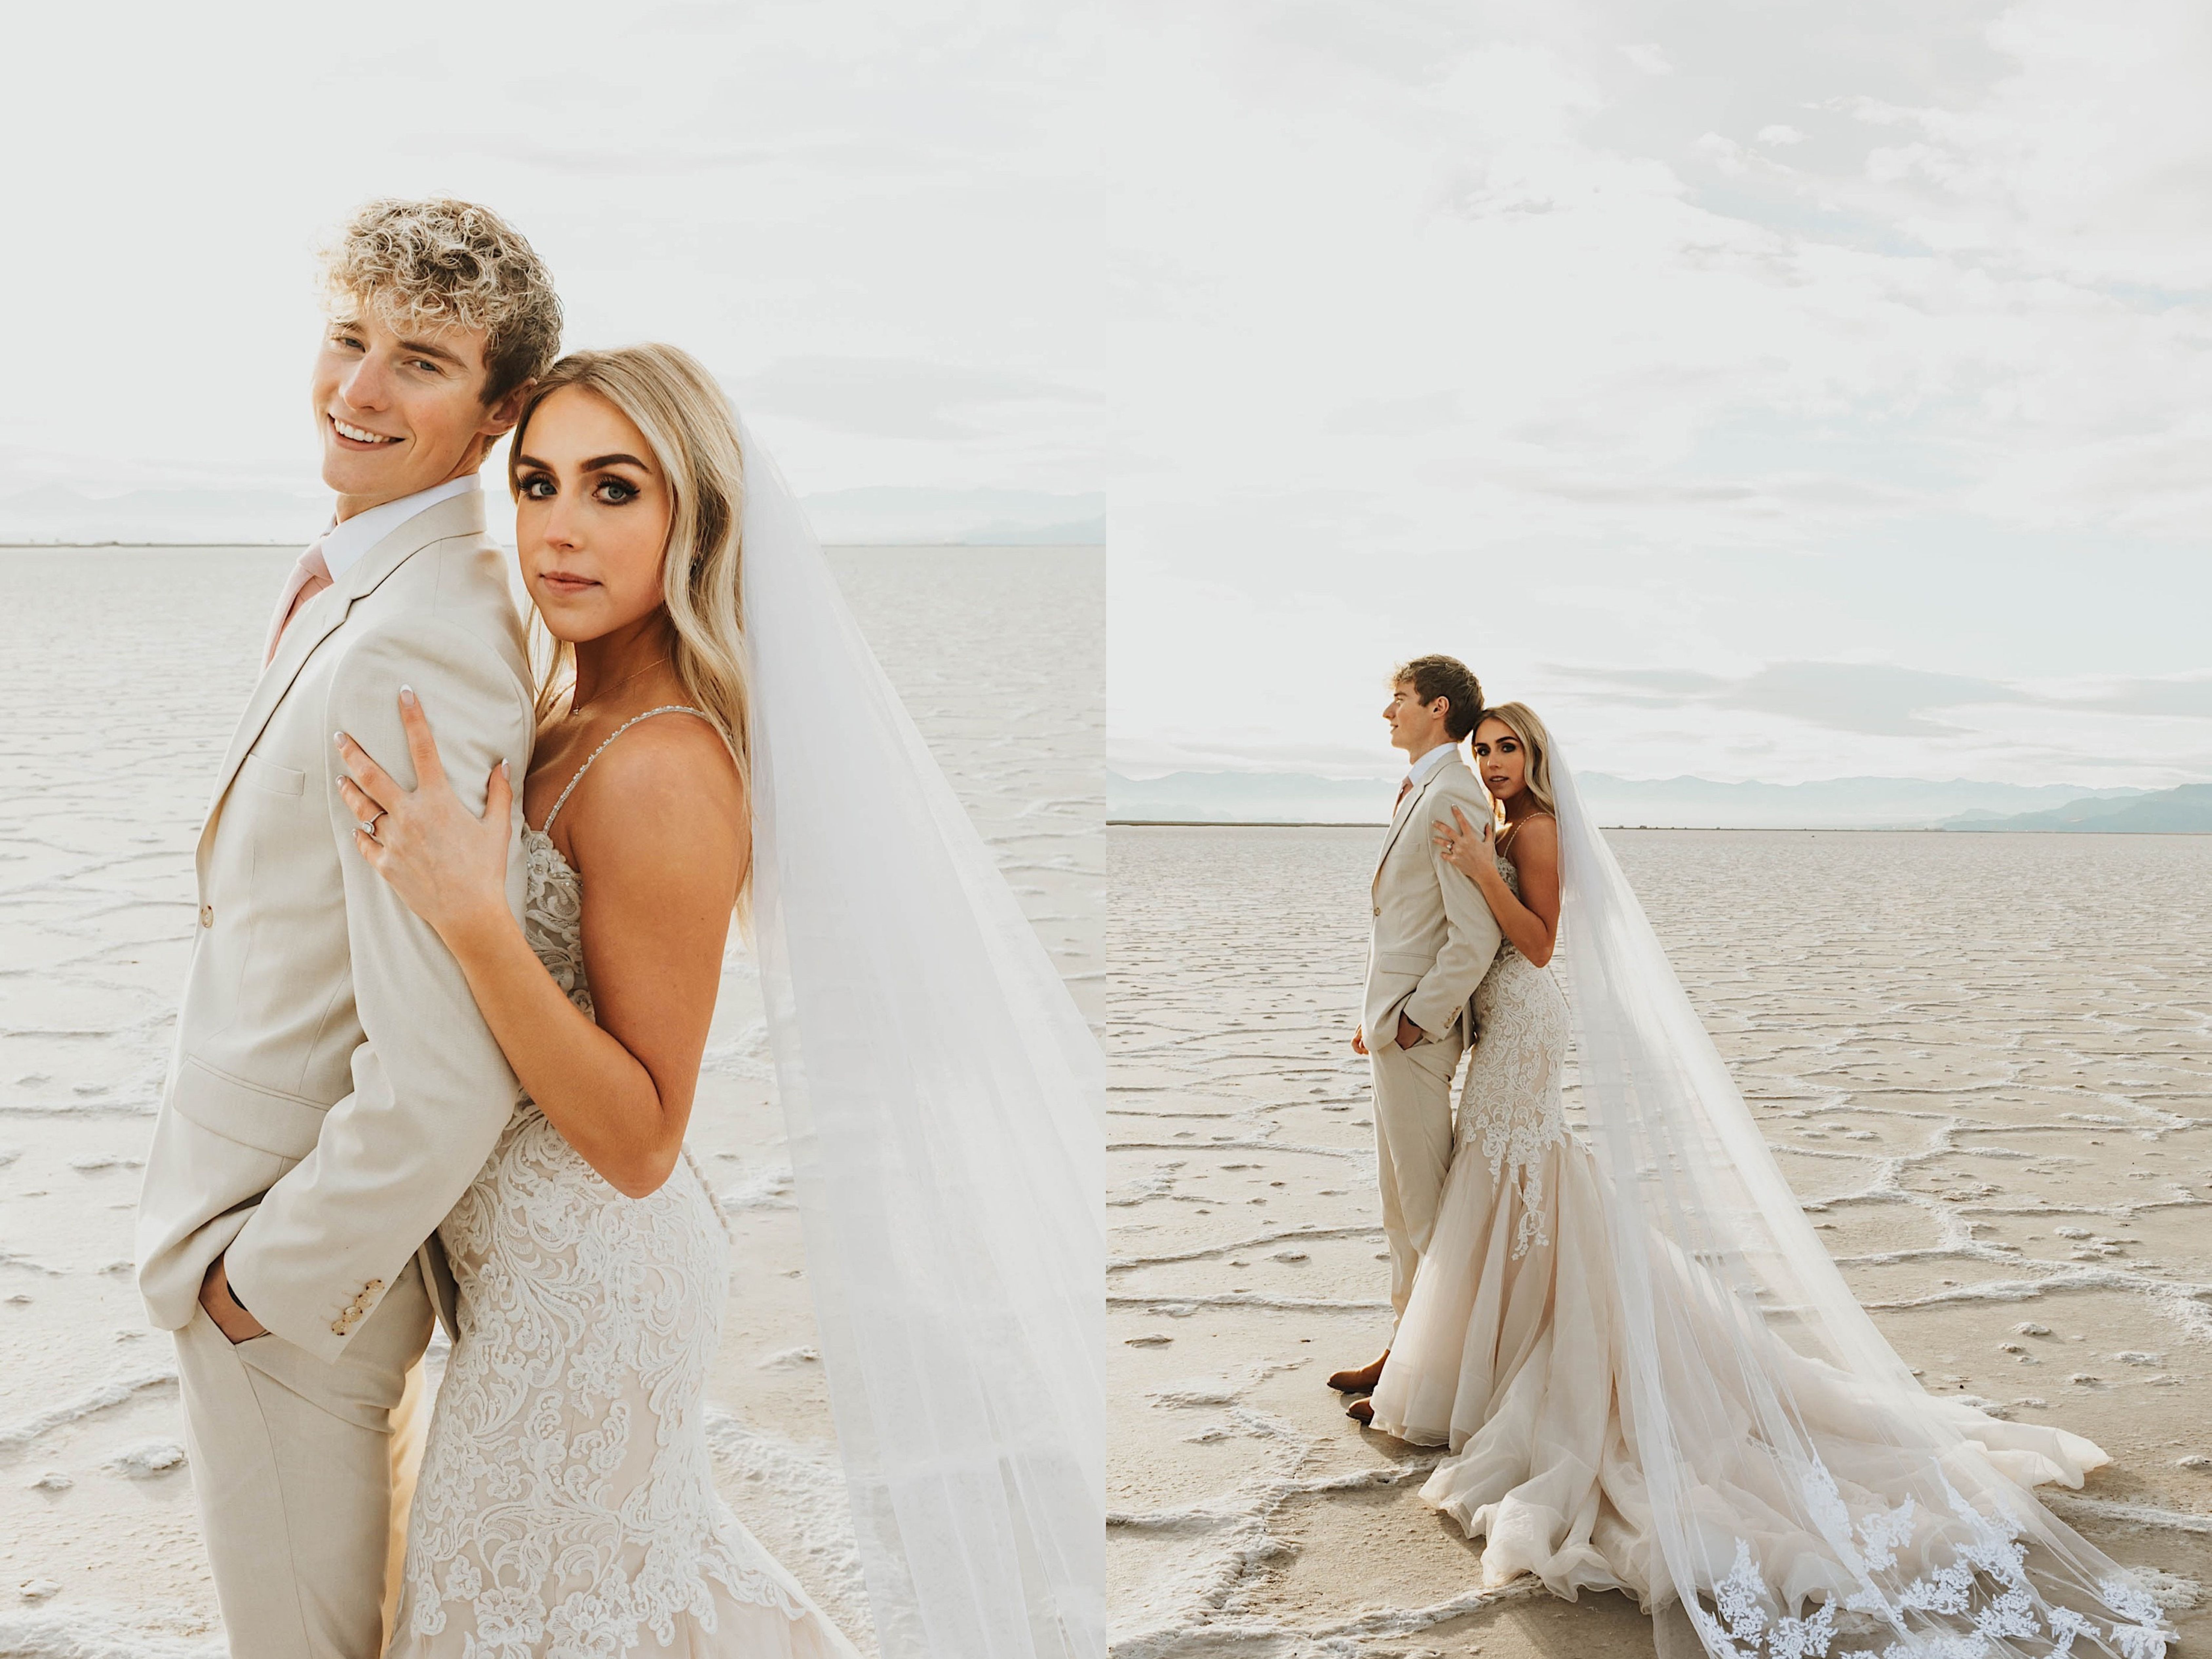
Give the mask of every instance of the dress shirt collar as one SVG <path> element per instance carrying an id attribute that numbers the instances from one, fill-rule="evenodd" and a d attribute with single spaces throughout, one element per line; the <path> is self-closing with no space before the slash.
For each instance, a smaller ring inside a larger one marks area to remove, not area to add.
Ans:
<path id="1" fill-rule="evenodd" d="M 1407 774 L 1407 781 L 1417 786 L 1449 759 L 1456 757 L 1458 751 L 1456 743 L 1448 741 L 1434 747 L 1413 762 Z"/>
<path id="2" fill-rule="evenodd" d="M 428 508 L 466 492 L 481 490 L 480 476 L 471 472 L 427 489 L 369 508 L 331 526 L 322 540 L 323 558 L 334 582 L 343 580 L 348 572 L 364 555 L 387 534 Z"/>

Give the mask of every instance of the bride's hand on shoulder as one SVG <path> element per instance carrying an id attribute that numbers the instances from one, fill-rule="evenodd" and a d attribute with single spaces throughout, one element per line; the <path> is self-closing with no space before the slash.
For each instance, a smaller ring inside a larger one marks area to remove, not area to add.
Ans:
<path id="1" fill-rule="evenodd" d="M 513 787 L 503 761 L 488 780 L 486 809 L 481 818 L 463 803 L 445 773 L 428 719 L 410 688 L 399 692 L 400 713 L 418 784 L 412 792 L 403 788 L 345 732 L 335 734 L 339 754 L 350 776 L 340 780 L 339 792 L 356 821 L 354 842 L 364 859 L 409 906 L 451 945 L 459 934 L 484 925 L 512 924 L 506 896 Z"/>
<path id="2" fill-rule="evenodd" d="M 1432 822 L 1432 839 L 1447 861 L 1477 882 L 1496 875 L 1496 858 L 1492 846 L 1493 824 L 1486 816 L 1479 825 L 1470 823 L 1461 806 L 1454 803 L 1450 809 L 1455 824 L 1448 827 L 1440 821 Z"/>

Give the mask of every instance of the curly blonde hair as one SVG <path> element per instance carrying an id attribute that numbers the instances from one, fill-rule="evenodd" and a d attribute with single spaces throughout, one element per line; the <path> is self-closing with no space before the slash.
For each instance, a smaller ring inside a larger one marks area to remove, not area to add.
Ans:
<path id="1" fill-rule="evenodd" d="M 361 207 L 320 250 L 325 308 L 335 316 L 365 307 L 392 325 L 457 326 L 483 332 L 487 377 L 481 400 L 489 406 L 544 373 L 558 352 L 563 315 L 550 273 L 526 239 L 487 207 L 451 198 L 380 198 Z"/>

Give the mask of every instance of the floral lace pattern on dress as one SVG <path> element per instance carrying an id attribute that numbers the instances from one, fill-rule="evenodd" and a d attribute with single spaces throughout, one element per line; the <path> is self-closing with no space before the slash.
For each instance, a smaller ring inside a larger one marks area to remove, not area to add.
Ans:
<path id="1" fill-rule="evenodd" d="M 2120 1576 L 2103 1579 L 2094 1590 L 2107 1615 L 2118 1615 L 2106 1632 L 2087 1613 L 2043 1599 L 2031 1583 L 2019 1527 L 2008 1519 L 1983 1513 L 1943 1480 L 1948 1516 L 1917 1511 L 1910 1496 L 1894 1508 L 1869 1510 L 1853 1524 L 1832 1475 L 1817 1462 L 1801 1483 L 1810 1510 L 1835 1537 L 1854 1540 L 1858 1589 L 1842 1601 L 1843 1613 L 1903 1638 L 1877 1649 L 1837 1649 L 1832 1659 L 1981 1659 L 2021 1638 L 2038 1644 L 2044 1659 L 2069 1659 L 2078 1637 L 2108 1644 L 2124 1659 L 2161 1659 L 2170 1641 L 2158 1603 L 2142 1586 Z M 1707 1652 L 1717 1659 L 1828 1659 L 1838 1632 L 1838 1603 L 1827 1598 L 1802 1619 L 1777 1615 L 1778 1599 L 1763 1583 L 1747 1540 L 1738 1538 L 1731 1571 L 1713 1588 L 1714 1612 L 1694 1604 L 1686 1609 Z M 1948 1540 L 1949 1562 L 1897 1584 L 1899 1553 L 1917 1534 Z"/>
<path id="2" fill-rule="evenodd" d="M 460 1287 L 459 1334 L 437 1401 L 410 1521 L 406 1569 L 407 1630 L 416 1638 L 437 1637 L 456 1619 L 468 1659 L 617 1656 L 636 1648 L 646 1629 L 665 1646 L 684 1618 L 714 1630 L 718 1597 L 777 1609 L 795 1623 L 811 1613 L 715 1493 L 704 1428 L 704 1394 L 729 1286 L 729 1243 L 714 1200 L 688 1157 L 658 1192 L 630 1200 L 605 1182 L 525 1097 L 484 1169 L 439 1231 Z M 580 882 L 544 834 L 526 830 L 526 933 L 540 959 L 579 1009 L 592 1012 L 581 951 Z"/>
<path id="3" fill-rule="evenodd" d="M 1474 996 L 1479 1037 L 1470 1059 L 1456 1133 L 1462 1151 L 1479 1150 L 1496 1181 L 1502 1173 L 1517 1187 L 1522 1205 L 1510 1254 L 1515 1259 L 1551 1242 L 1545 1231 L 1542 1162 L 1547 1152 L 1567 1134 L 1560 1075 L 1570 1030 L 1565 998 L 1548 970 L 1534 965 L 1509 941 L 1502 941 L 1496 957 Z M 1517 870 L 1501 855 L 1498 864 L 1509 888 L 1518 895 Z"/>

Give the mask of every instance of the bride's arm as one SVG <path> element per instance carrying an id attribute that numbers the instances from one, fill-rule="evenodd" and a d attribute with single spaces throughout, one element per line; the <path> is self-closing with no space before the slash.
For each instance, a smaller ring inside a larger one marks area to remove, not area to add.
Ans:
<path id="1" fill-rule="evenodd" d="M 679 1157 L 719 985 L 722 952 L 747 854 L 746 817 L 733 768 L 714 733 L 693 720 L 649 721 L 604 756 L 564 815 L 577 867 L 591 871 L 584 887 L 584 953 L 599 1023 L 577 1010 L 538 958 L 504 903 L 507 782 L 495 775 L 484 820 L 467 811 L 442 776 L 420 708 L 403 708 L 421 787 L 404 793 L 349 739 L 341 747 L 359 786 L 348 798 L 362 820 L 383 809 L 375 841 L 361 838 L 363 855 L 441 938 L 460 964 L 483 1018 L 543 1115 L 604 1178 L 629 1197 L 644 1197 L 665 1182 Z"/>
<path id="2" fill-rule="evenodd" d="M 1434 838 L 1451 863 L 1470 877 L 1482 893 L 1501 932 L 1533 965 L 1547 965 L 1554 951 L 1561 906 L 1558 836 L 1556 821 L 1546 815 L 1524 819 L 1513 842 L 1513 860 L 1519 875 L 1520 893 L 1517 898 L 1498 867 L 1487 825 L 1477 827 L 1455 804 L 1452 808 L 1457 834 L 1447 834 L 1437 825 Z"/>

